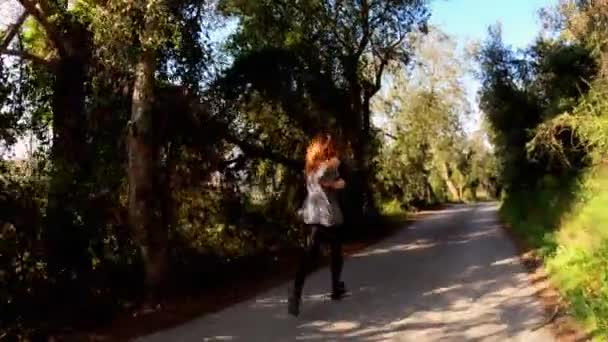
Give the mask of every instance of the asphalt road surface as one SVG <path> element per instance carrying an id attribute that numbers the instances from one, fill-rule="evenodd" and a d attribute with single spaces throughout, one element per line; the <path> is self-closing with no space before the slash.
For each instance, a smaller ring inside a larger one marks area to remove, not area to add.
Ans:
<path id="1" fill-rule="evenodd" d="M 141 341 L 328 341 L 517 341 L 536 342 L 555 341 L 549 327 L 542 324 L 548 318 L 537 298 L 524 267 L 518 259 L 514 245 L 498 224 L 496 204 L 457 205 L 435 213 L 362 252 L 346 259 L 343 278 L 352 294 L 339 303 L 328 299 L 330 277 L 327 267 L 313 274 L 306 281 L 300 317 L 288 316 L 286 305 L 287 284 L 271 290 L 249 301 L 235 305 L 217 313 L 196 319 L 176 328 L 140 338 Z"/>

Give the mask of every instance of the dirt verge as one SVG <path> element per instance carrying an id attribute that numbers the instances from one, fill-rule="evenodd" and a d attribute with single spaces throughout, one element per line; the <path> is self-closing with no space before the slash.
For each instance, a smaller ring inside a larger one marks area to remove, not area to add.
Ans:
<path id="1" fill-rule="evenodd" d="M 568 304 L 559 291 L 552 283 L 546 270 L 542 259 L 529 245 L 529 244 L 516 234 L 508 224 L 503 224 L 504 229 L 514 242 L 521 260 L 528 272 L 530 280 L 536 290 L 536 294 L 540 298 L 545 310 L 549 313 L 549 317 L 542 325 L 550 325 L 555 334 L 559 342 L 581 342 L 590 340 L 589 336 L 585 333 L 583 328 L 568 312 Z"/>

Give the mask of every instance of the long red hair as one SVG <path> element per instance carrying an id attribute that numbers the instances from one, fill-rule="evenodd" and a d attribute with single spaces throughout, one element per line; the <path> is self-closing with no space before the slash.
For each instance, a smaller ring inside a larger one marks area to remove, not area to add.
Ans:
<path id="1" fill-rule="evenodd" d="M 307 149 L 305 161 L 305 172 L 307 176 L 318 169 L 320 164 L 333 158 L 338 156 L 337 147 L 335 141 L 331 135 L 322 133 L 323 134 L 317 134 L 312 140 Z"/>

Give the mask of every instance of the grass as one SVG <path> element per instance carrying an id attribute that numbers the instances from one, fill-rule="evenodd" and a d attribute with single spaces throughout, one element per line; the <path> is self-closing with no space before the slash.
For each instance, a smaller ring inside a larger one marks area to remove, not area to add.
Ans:
<path id="1" fill-rule="evenodd" d="M 569 302 L 571 314 L 588 329 L 594 341 L 608 341 L 608 168 L 602 166 L 584 175 L 566 180 L 559 180 L 548 177 L 541 182 L 537 189 L 512 193 L 504 199 L 500 214 L 511 226 L 513 231 L 539 252 L 542 257 L 552 280 L 564 297 Z"/>

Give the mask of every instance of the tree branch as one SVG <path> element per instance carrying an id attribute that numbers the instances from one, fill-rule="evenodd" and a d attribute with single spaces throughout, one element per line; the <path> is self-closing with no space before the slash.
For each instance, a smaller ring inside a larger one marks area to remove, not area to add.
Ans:
<path id="1" fill-rule="evenodd" d="M 380 63 L 376 71 L 375 76 L 373 87 L 370 91 L 370 97 L 377 93 L 380 89 L 382 84 L 382 78 L 384 70 L 390 61 L 391 60 L 391 56 L 394 52 L 397 47 L 402 43 L 406 36 L 401 34 L 399 39 L 386 48 L 384 53 L 380 59 Z M 379 54 L 379 51 L 375 51 L 376 54 Z"/>
<path id="2" fill-rule="evenodd" d="M 9 45 L 18 32 L 21 27 L 29 15 L 28 11 L 23 11 L 16 22 L 8 27 L 4 36 L 0 42 L 0 52 L 8 48 Z"/>
<path id="3" fill-rule="evenodd" d="M 393 140 L 398 140 L 398 138 L 394 135 L 388 132 L 383 132 L 385 136 Z"/>
<path id="4" fill-rule="evenodd" d="M 55 64 L 51 61 L 44 58 L 24 51 L 12 50 L 5 50 L 0 52 L 1 55 L 5 55 L 17 57 L 24 60 L 28 60 L 36 64 L 38 64 L 47 68 L 52 68 L 53 64 Z"/>
<path id="5" fill-rule="evenodd" d="M 341 12 L 343 0 L 338 0 L 333 2 L 331 1 L 324 1 L 325 14 L 329 19 L 327 23 L 332 28 L 335 38 L 342 46 L 345 50 L 349 50 L 352 48 L 352 44 L 349 44 L 344 38 L 340 31 L 340 27 L 338 25 L 340 14 L 340 10 Z M 333 17 L 331 14 L 333 11 Z"/>
<path id="6" fill-rule="evenodd" d="M 358 45 L 355 55 L 358 59 L 362 55 L 365 49 L 369 43 L 371 33 L 370 29 L 369 12 L 369 6 L 366 0 L 363 0 L 361 6 L 362 6 L 361 11 L 361 17 L 363 28 L 362 26 L 363 35 Z"/>
<path id="7" fill-rule="evenodd" d="M 47 0 L 35 0 L 37 3 L 39 7 L 42 14 L 43 15 L 48 18 L 52 13 L 51 14 L 52 11 L 50 6 Z M 71 0 L 66 0 L 66 2 L 69 2 Z"/>
<path id="8" fill-rule="evenodd" d="M 382 82 L 382 78 L 384 71 L 385 68 L 388 63 L 388 58 L 384 58 L 381 62 L 375 76 L 374 85 L 371 91 L 372 96 L 378 92 L 381 88 Z"/>
<path id="9" fill-rule="evenodd" d="M 34 17 L 40 24 L 43 28 L 52 45 L 56 48 L 61 56 L 63 56 L 66 54 L 66 50 L 59 33 L 57 30 L 57 28 L 50 23 L 47 16 L 52 13 L 43 13 L 38 7 L 32 0 L 18 0 L 28 13 Z M 44 5 L 40 6 L 48 9 L 48 5 L 43 4 L 41 0 L 37 0 Z"/>
<path id="10" fill-rule="evenodd" d="M 241 169 L 243 164 L 246 162 L 247 158 L 246 154 L 242 154 L 232 159 L 223 161 L 224 162 L 220 163 L 220 168 L 223 169 L 227 168 L 232 169 Z"/>
<path id="11" fill-rule="evenodd" d="M 228 142 L 237 146 L 248 156 L 250 157 L 266 159 L 277 162 L 295 171 L 299 171 L 303 170 L 304 164 L 303 162 L 286 157 L 273 151 L 269 148 L 265 146 L 262 146 L 241 140 L 227 133 L 223 138 Z"/>

